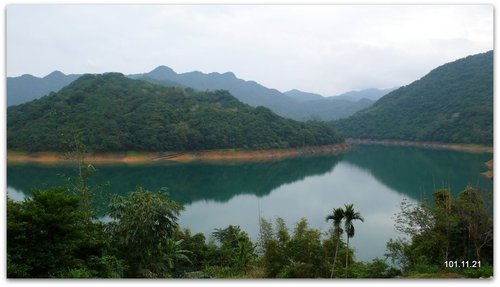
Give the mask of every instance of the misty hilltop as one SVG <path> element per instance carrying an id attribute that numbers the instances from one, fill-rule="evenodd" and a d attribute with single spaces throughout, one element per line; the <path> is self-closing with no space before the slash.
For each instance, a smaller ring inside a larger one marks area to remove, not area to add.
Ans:
<path id="1" fill-rule="evenodd" d="M 42 78 L 37 77 L 27 74 L 17 77 L 7 77 L 7 105 L 9 106 L 21 104 L 39 98 L 52 92 L 56 92 L 65 86 L 77 79 L 80 75 L 66 75 L 59 71 L 55 71 Z"/>

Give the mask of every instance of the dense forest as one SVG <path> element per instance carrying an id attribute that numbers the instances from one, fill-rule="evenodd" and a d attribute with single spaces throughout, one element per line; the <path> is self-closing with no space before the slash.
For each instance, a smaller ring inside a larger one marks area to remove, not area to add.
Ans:
<path id="1" fill-rule="evenodd" d="M 469 143 L 493 145 L 493 50 L 486 53 L 466 57 L 439 67 L 435 69 L 419 80 L 398 89 L 386 95 L 380 99 L 372 106 L 356 113 L 350 117 L 333 122 L 333 125 L 343 132 L 347 137 L 358 138 L 445 142 L 460 143 Z"/>
<path id="2" fill-rule="evenodd" d="M 132 80 L 117 72 L 100 75 L 84 75 L 60 91 L 25 104 L 9 107 L 7 111 L 7 145 L 9 149 L 28 151 L 63 151 L 71 148 L 70 143 L 79 135 L 90 151 L 108 152 L 119 151 L 178 151 L 237 148 L 242 149 L 259 149 L 282 148 L 335 144 L 343 141 L 343 137 L 333 128 L 326 124 L 313 121 L 303 123 L 283 118 L 264 107 L 253 108 L 240 102 L 226 91 L 197 92 L 189 88 L 175 87 L 165 87 L 139 80 Z"/>
<path id="3" fill-rule="evenodd" d="M 88 185 L 89 171 L 84 169 L 81 177 L 76 179 L 73 184 L 35 191 L 32 197 L 20 202 L 7 200 L 7 277 L 12 278 L 392 278 L 396 277 L 417 278 L 442 278 L 489 277 L 493 275 L 493 222 L 480 193 L 469 186 L 454 199 L 447 189 L 434 192 L 435 204 L 402 202 L 400 211 L 395 218 L 395 227 L 410 239 L 391 239 L 387 244 L 386 259 L 375 258 L 370 262 L 357 262 L 354 250 L 349 247 L 349 239 L 355 236 L 355 229 L 363 228 L 363 217 L 352 204 L 334 208 L 331 214 L 325 214 L 325 219 L 333 224 L 327 233 L 310 227 L 305 218 L 296 223 L 292 231 L 280 217 L 273 222 L 260 219 L 260 234 L 257 241 L 252 241 L 247 233 L 234 225 L 214 230 L 208 241 L 203 233 L 194 234 L 178 225 L 177 221 L 183 207 L 168 197 L 164 191 L 151 192 L 140 187 L 126 195 L 115 195 L 110 202 L 110 222 L 97 221 L 91 206 L 93 187 Z M 471 268 L 456 266 L 447 267 L 445 262 L 470 262 Z"/>

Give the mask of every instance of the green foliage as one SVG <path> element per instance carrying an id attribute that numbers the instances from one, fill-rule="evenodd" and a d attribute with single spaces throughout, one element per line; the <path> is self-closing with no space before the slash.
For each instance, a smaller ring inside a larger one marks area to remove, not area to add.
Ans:
<path id="1" fill-rule="evenodd" d="M 324 240 L 320 231 L 309 227 L 306 219 L 301 219 L 296 225 L 292 235 L 290 235 L 287 228 L 282 219 L 278 218 L 275 225 L 275 229 L 270 232 L 269 223 L 262 218 L 261 225 L 267 231 L 262 233 L 259 244 L 263 247 L 264 252 L 263 257 L 263 266 L 266 271 L 266 276 L 272 278 L 276 277 L 283 278 L 328 278 L 330 275 L 331 265 L 333 261 L 333 256 L 331 256 L 331 247 L 335 245 L 331 241 L 331 236 Z"/>
<path id="2" fill-rule="evenodd" d="M 397 276 L 401 274 L 401 272 L 393 267 L 389 267 L 385 261 L 376 257 L 373 261 L 368 263 L 362 262 L 356 262 L 350 266 L 349 273 L 349 278 L 392 278 Z"/>
<path id="3" fill-rule="evenodd" d="M 468 186 L 454 199 L 449 191 L 445 189 L 441 189 L 434 192 L 434 202 L 433 206 L 427 203 L 411 204 L 405 201 L 401 204 L 401 212 L 396 215 L 396 229 L 406 234 L 411 239 L 407 241 L 402 239 L 390 240 L 387 244 L 387 257 L 400 266 L 402 271 L 407 275 L 412 276 L 416 274 L 432 274 L 445 269 L 444 262 L 449 261 L 481 261 L 482 267 L 493 263 L 493 220 L 489 215 L 482 199 L 482 195 L 475 188 Z"/>
<path id="4" fill-rule="evenodd" d="M 410 265 L 410 259 L 411 247 L 410 243 L 406 240 L 402 238 L 398 238 L 395 240 L 391 239 L 387 242 L 386 247 L 387 252 L 385 255 L 387 259 L 391 259 L 391 263 L 395 266 L 398 266 L 402 272 L 407 272 L 406 268 Z"/>
<path id="5" fill-rule="evenodd" d="M 146 277 L 150 278 L 163 277 L 168 277 L 173 266 L 174 260 L 185 259 L 185 251 L 179 247 L 182 241 L 171 241 L 178 226 L 177 219 L 182 207 L 165 195 L 164 191 L 153 193 L 138 186 L 135 191 L 125 196 L 115 196 L 110 203 L 110 215 L 115 221 L 109 224 L 109 229 L 115 239 L 117 248 L 129 267 L 127 271 L 127 277 Z"/>
<path id="6" fill-rule="evenodd" d="M 240 230 L 239 226 L 231 225 L 224 229 L 216 229 L 213 235 L 221 245 L 220 249 L 221 251 L 221 255 L 220 262 L 222 266 L 232 267 L 236 270 L 241 271 L 245 269 L 255 258 L 254 246 L 247 233 Z"/>
<path id="7" fill-rule="evenodd" d="M 479 268 L 468 268 L 463 271 L 465 275 L 469 278 L 489 278 L 493 276 L 494 269 L 493 266 L 489 265 L 488 266 L 484 266 Z"/>
<path id="8" fill-rule="evenodd" d="M 339 120 L 332 123 L 348 137 L 359 138 L 444 142 L 493 145 L 493 50 L 486 53 L 471 56 L 446 64 L 435 69 L 421 79 L 387 94 L 370 107 L 360 111 L 348 118 Z"/>
<path id="9" fill-rule="evenodd" d="M 222 266 L 215 265 L 211 266 L 206 266 L 206 267 L 201 274 L 198 274 L 196 278 L 226 278 L 224 279 L 233 278 L 240 278 L 241 276 L 240 274 L 234 271 L 234 269 L 228 266 Z"/>
<path id="10" fill-rule="evenodd" d="M 263 107 L 253 108 L 240 102 L 226 91 L 195 92 L 191 89 L 175 87 L 165 87 L 139 80 L 133 80 L 115 72 L 101 75 L 84 75 L 59 92 L 25 104 L 8 108 L 7 140 L 9 149 L 29 151 L 57 151 L 74 150 L 66 144 L 72 141 L 76 133 L 80 132 L 84 143 L 90 151 L 108 152 L 115 151 L 180 151 L 237 148 L 248 149 L 260 149 L 283 148 L 335 144 L 343 141 L 343 137 L 327 124 L 312 121 L 304 123 L 283 118 Z"/>
<path id="11" fill-rule="evenodd" d="M 78 196 L 67 194 L 64 187 L 40 191 L 34 191 L 32 197 L 22 202 L 7 201 L 7 277 L 12 278 L 22 278 L 77 277 L 121 277 L 123 270 L 122 262 L 109 253 L 110 247 L 110 238 L 104 231 L 102 224 L 88 221 L 80 204 L 80 200 Z M 99 262 L 106 262 L 107 268 L 101 268 Z"/>
<path id="12" fill-rule="evenodd" d="M 201 233 L 192 234 L 189 229 L 180 230 L 182 229 L 177 229 L 174 235 L 174 239 L 177 242 L 181 242 L 182 250 L 185 251 L 181 253 L 188 257 L 188 260 L 179 258 L 173 262 L 172 273 L 173 277 L 184 277 L 188 273 L 190 273 L 202 270 L 205 264 L 207 264 L 208 258 L 208 250 L 209 248 L 205 241 L 205 236 Z M 208 262 L 209 265 L 213 262 Z"/>
<path id="13" fill-rule="evenodd" d="M 436 273 L 440 271 L 440 266 L 435 264 L 432 264 L 432 262 L 429 262 L 428 258 L 425 256 L 420 256 L 412 269 L 408 274 L 410 276 L 414 274 L 427 274 Z"/>
<path id="14" fill-rule="evenodd" d="M 459 194 L 456 200 L 456 204 L 457 216 L 462 223 L 463 228 L 465 228 L 468 235 L 468 239 L 474 247 L 474 251 L 476 261 L 481 261 L 481 249 L 485 246 L 490 245 L 493 238 L 493 221 L 488 214 L 486 207 L 479 193 L 472 187 L 468 186 L 464 191 Z M 472 257 L 469 253 L 469 258 Z"/>

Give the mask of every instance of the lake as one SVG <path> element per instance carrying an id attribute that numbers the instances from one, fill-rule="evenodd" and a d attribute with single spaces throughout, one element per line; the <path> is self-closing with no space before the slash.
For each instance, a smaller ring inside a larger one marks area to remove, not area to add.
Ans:
<path id="1" fill-rule="evenodd" d="M 368 261 L 376 257 L 384 258 L 385 245 L 388 240 L 400 236 L 394 229 L 393 215 L 399 211 L 400 202 L 405 198 L 415 202 L 423 198 L 431 198 L 434 189 L 448 186 L 456 196 L 468 184 L 478 187 L 487 197 L 493 190 L 493 182 L 479 174 L 487 170 L 484 163 L 492 158 L 492 153 L 472 153 L 411 147 L 355 146 L 344 154 L 296 158 L 267 162 L 239 163 L 163 163 L 132 165 L 96 165 L 97 171 L 92 178 L 92 182 L 98 184 L 109 183 L 98 196 L 96 206 L 101 217 L 105 218 L 107 197 L 111 194 L 126 194 L 139 185 L 154 191 L 166 186 L 173 199 L 185 206 L 179 221 L 181 227 L 188 227 L 194 232 L 204 232 L 208 237 L 215 228 L 223 228 L 230 224 L 238 225 L 253 238 L 257 239 L 259 216 L 273 220 L 277 217 L 283 217 L 291 231 L 299 218 L 306 217 L 311 226 L 326 232 L 332 224 L 324 221 L 332 209 L 350 203 L 364 216 L 365 222 L 355 222 L 356 233 L 351 242 L 356 251 L 356 259 Z M 76 176 L 76 166 L 23 164 L 7 164 L 7 188 L 9 196 L 18 201 L 29 195 L 34 187 L 41 188 L 63 184 L 68 176 Z"/>

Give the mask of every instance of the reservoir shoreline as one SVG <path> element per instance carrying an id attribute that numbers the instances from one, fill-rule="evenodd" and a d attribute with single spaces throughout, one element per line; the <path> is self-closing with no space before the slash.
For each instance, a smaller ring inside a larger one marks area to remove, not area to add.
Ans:
<path id="1" fill-rule="evenodd" d="M 395 146 L 404 146 L 419 147 L 431 149 L 441 149 L 471 152 L 480 152 L 493 153 L 493 147 L 480 145 L 430 142 L 420 142 L 389 140 L 357 139 L 348 138 L 345 143 L 333 145 L 317 146 L 311 146 L 299 148 L 283 149 L 253 150 L 226 149 L 220 150 L 190 151 L 142 152 L 122 152 L 100 153 L 89 153 L 85 155 L 85 161 L 89 163 L 110 164 L 120 163 L 133 164 L 160 162 L 192 162 L 196 161 L 207 162 L 224 162 L 269 161 L 302 156 L 325 154 L 338 154 L 349 150 L 352 145 L 372 145 Z M 71 163 L 76 161 L 75 157 L 66 153 L 56 152 L 20 152 L 7 150 L 7 163 L 31 163 L 48 164 Z"/>
<path id="2" fill-rule="evenodd" d="M 442 143 L 438 142 L 419 142 L 411 141 L 389 140 L 360 139 L 349 138 L 345 140 L 348 144 L 355 145 L 372 145 L 395 146 L 404 146 L 419 147 L 431 149 L 440 149 L 461 151 L 472 152 L 480 152 L 493 153 L 493 146 L 488 146 L 473 144 Z"/>
<path id="3" fill-rule="evenodd" d="M 85 162 L 89 163 L 110 164 L 120 163 L 131 164 L 162 162 L 192 162 L 196 161 L 207 162 L 212 162 L 269 161 L 302 156 L 325 154 L 336 154 L 344 152 L 350 149 L 351 145 L 348 143 L 320 146 L 312 146 L 300 148 L 286 149 L 254 150 L 239 150 L 235 149 L 219 150 L 196 151 L 176 152 L 172 151 L 166 152 L 125 152 L 103 153 L 89 153 L 85 155 Z M 75 157 L 65 153 L 55 152 L 35 152 L 31 153 L 12 151 L 7 151 L 7 163 L 30 163 L 49 164 L 70 163 L 76 161 Z"/>

